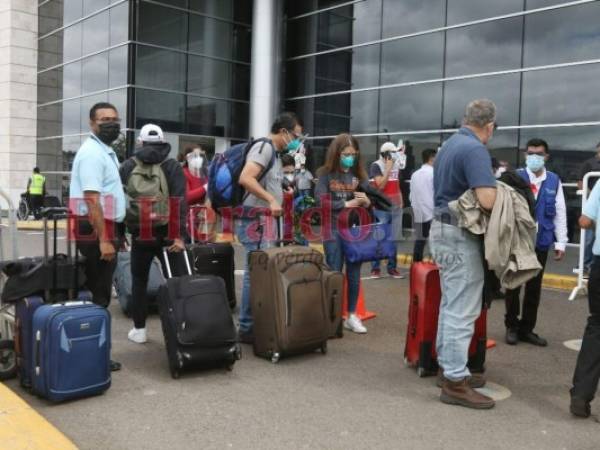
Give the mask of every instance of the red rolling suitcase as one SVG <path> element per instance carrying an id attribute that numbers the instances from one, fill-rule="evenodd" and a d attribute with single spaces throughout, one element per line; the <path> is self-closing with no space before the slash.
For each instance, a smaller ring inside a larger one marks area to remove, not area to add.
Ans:
<path id="1" fill-rule="evenodd" d="M 436 340 L 439 310 L 441 298 L 440 277 L 437 265 L 426 262 L 418 262 L 411 265 L 410 276 L 410 300 L 407 332 L 404 356 L 406 364 L 417 369 L 417 374 L 422 377 L 436 374 L 438 369 L 436 350 Z M 469 350 L 469 360 L 468 367 L 473 372 L 483 372 L 486 354 L 487 334 L 487 311 L 484 307 L 480 316 L 476 321 L 474 333 Z"/>

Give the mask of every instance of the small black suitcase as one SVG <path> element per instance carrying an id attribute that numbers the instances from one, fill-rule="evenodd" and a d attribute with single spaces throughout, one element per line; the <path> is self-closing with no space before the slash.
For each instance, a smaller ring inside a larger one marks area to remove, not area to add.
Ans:
<path id="1" fill-rule="evenodd" d="M 236 306 L 235 275 L 234 248 L 230 243 L 195 242 L 195 231 L 194 214 L 190 214 L 190 221 L 189 225 L 191 241 L 191 245 L 188 248 L 193 261 L 193 268 L 195 273 L 202 275 L 213 275 L 221 277 L 225 282 L 229 304 L 232 311 Z M 205 227 L 202 235 L 209 236 L 208 221 L 208 212 L 205 207 L 191 209 L 200 215 L 203 209 L 206 216 L 203 222 Z"/>
<path id="2" fill-rule="evenodd" d="M 191 268 L 187 252 L 182 252 L 189 275 L 172 278 L 168 254 L 166 249 L 163 253 L 167 270 L 167 282 L 159 290 L 159 311 L 172 378 L 179 378 L 181 371 L 193 367 L 207 367 L 224 366 L 231 370 L 235 362 L 240 359 L 241 353 L 236 330 L 228 303 L 224 281 L 219 277 L 212 275 L 192 275 Z"/>
<path id="3" fill-rule="evenodd" d="M 225 283 L 228 301 L 231 309 L 236 307 L 234 252 L 233 246 L 229 243 L 195 243 L 188 247 L 191 254 L 193 261 L 194 272 L 201 275 L 214 275 L 222 278 Z"/>

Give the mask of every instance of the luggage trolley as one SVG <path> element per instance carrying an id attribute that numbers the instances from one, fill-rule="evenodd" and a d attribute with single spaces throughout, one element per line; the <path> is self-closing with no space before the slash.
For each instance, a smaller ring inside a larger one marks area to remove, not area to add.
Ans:
<path id="1" fill-rule="evenodd" d="M 0 298 L 0 381 L 15 377 L 17 373 L 17 361 L 14 340 L 15 314 L 14 304 L 3 304 Z M 0 269 L 3 267 L 5 262 L 18 259 L 17 244 L 17 212 L 11 199 L 7 192 L 0 188 Z M 0 270 L 0 293 L 2 292 L 7 278 L 3 271 Z M 2 203 L 6 203 L 6 209 L 2 208 Z M 9 255 L 7 250 L 10 246 L 11 251 Z"/>

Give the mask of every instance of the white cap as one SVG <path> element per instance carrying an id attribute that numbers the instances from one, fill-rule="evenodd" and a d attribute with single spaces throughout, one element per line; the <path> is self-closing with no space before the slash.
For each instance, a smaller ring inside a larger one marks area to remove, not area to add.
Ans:
<path id="1" fill-rule="evenodd" d="M 392 142 L 386 142 L 381 146 L 380 151 L 381 153 L 388 152 L 394 152 L 399 150 L 397 146 Z"/>
<path id="2" fill-rule="evenodd" d="M 147 124 L 142 127 L 138 140 L 142 142 L 151 143 L 165 143 L 164 136 L 162 129 L 158 126 L 154 124 Z"/>

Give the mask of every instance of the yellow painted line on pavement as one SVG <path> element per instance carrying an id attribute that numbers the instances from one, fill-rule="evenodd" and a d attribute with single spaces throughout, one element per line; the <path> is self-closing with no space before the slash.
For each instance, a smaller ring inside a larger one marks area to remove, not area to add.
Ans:
<path id="1" fill-rule="evenodd" d="M 563 290 L 571 290 L 577 286 L 577 277 L 573 276 L 545 273 L 543 279 L 543 287 L 547 288 Z M 398 253 L 397 257 L 398 259 L 398 264 L 404 267 L 409 267 L 412 262 L 412 255 L 408 254 Z M 322 244 L 313 243 L 309 246 L 319 251 L 323 252 L 323 248 Z"/>
<path id="2" fill-rule="evenodd" d="M 39 230 L 39 231 L 43 230 L 43 221 L 41 220 L 36 221 L 32 220 L 26 221 L 17 221 L 17 229 L 20 230 Z M 66 220 L 59 220 L 57 223 L 57 229 L 66 229 Z M 53 229 L 53 221 L 49 219 L 48 224 L 49 229 Z"/>
<path id="3" fill-rule="evenodd" d="M 73 443 L 17 395 L 2 383 L 0 383 L 0 448 L 15 450 L 63 450 L 78 449 Z"/>

